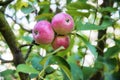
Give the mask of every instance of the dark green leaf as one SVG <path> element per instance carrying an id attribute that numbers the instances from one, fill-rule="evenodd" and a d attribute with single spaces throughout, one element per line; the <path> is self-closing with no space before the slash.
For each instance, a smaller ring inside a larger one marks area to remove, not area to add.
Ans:
<path id="1" fill-rule="evenodd" d="M 96 69 L 95 68 L 87 67 L 83 67 L 82 72 L 83 72 L 84 80 L 89 80 L 92 75 L 96 73 Z"/>
<path id="2" fill-rule="evenodd" d="M 67 4 L 71 2 L 73 0 L 67 0 Z"/>
<path id="3" fill-rule="evenodd" d="M 110 58 L 112 59 L 104 59 L 106 60 L 102 63 L 104 63 L 104 68 L 105 66 L 104 72 L 110 72 L 115 71 L 117 64 L 117 60 L 114 58 Z"/>
<path id="4" fill-rule="evenodd" d="M 31 78 L 35 78 L 39 75 L 37 74 L 30 74 L 30 78 L 33 79 Z"/>
<path id="5" fill-rule="evenodd" d="M 31 61 L 32 66 L 37 70 L 41 71 L 43 68 L 44 67 L 40 64 L 39 63 L 42 59 L 42 57 L 38 56 L 37 56 L 33 57 L 33 59 Z"/>
<path id="6" fill-rule="evenodd" d="M 112 75 L 114 79 L 112 80 L 119 80 L 120 78 L 120 71 L 117 71 L 112 74 Z"/>
<path id="7" fill-rule="evenodd" d="M 73 55 L 69 57 L 68 60 L 67 60 L 70 65 L 71 69 L 72 76 L 72 80 L 83 80 L 83 74 L 79 64 L 77 64 L 77 61 L 80 61 L 80 57 L 77 55 Z"/>
<path id="8" fill-rule="evenodd" d="M 98 9 L 99 12 L 115 12 L 117 9 L 118 8 L 106 7 L 104 8 Z"/>
<path id="9" fill-rule="evenodd" d="M 51 67 L 47 67 L 45 71 L 47 74 L 50 74 L 54 72 L 55 70 Z"/>
<path id="10" fill-rule="evenodd" d="M 6 70 L 1 72 L 1 76 L 7 76 L 12 74 L 16 71 L 8 69 Z"/>
<path id="11" fill-rule="evenodd" d="M 104 54 L 105 58 L 109 58 L 119 53 L 120 51 L 120 46 L 115 46 L 108 48 L 108 49 Z"/>
<path id="12" fill-rule="evenodd" d="M 105 80 L 114 80 L 116 79 L 113 79 L 112 74 L 109 72 L 105 72 L 105 74 L 104 72 Z"/>

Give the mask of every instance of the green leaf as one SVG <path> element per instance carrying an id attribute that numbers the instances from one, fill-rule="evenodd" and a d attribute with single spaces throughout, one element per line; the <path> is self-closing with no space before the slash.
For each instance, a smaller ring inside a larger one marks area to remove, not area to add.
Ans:
<path id="1" fill-rule="evenodd" d="M 56 64 L 62 69 L 69 79 L 70 80 L 71 80 L 70 66 L 69 65 L 62 57 L 58 56 L 51 55 L 46 57 L 40 62 L 40 64 L 44 64 L 44 68 L 45 67 L 52 64 Z"/>
<path id="2" fill-rule="evenodd" d="M 105 58 L 109 58 L 119 53 L 120 51 L 120 47 L 118 46 L 114 46 L 109 48 L 108 49 L 104 54 Z"/>
<path id="3" fill-rule="evenodd" d="M 108 80 L 117 80 L 113 78 L 111 73 L 109 72 L 104 72 L 104 74 L 105 78 L 103 79 Z"/>
<path id="4" fill-rule="evenodd" d="M 7 76 L 12 74 L 16 71 L 14 70 L 8 69 L 4 71 L 2 71 L 0 75 L 3 76 Z"/>
<path id="5" fill-rule="evenodd" d="M 82 72 L 83 72 L 84 80 L 89 80 L 90 79 L 92 75 L 96 73 L 96 69 L 95 68 L 87 67 L 83 67 Z"/>
<path id="6" fill-rule="evenodd" d="M 72 7 L 78 9 L 89 9 L 87 10 L 94 8 L 92 5 L 90 5 L 83 1 L 79 1 L 75 2 L 68 4 L 67 9 L 70 10 L 71 8 Z"/>
<path id="7" fill-rule="evenodd" d="M 109 27 L 112 27 L 110 26 L 114 23 L 110 21 L 102 21 L 104 22 L 100 25 L 97 25 L 89 23 L 85 23 L 84 25 L 81 21 L 76 21 L 76 29 L 79 30 L 103 30 Z"/>
<path id="8" fill-rule="evenodd" d="M 46 68 L 45 72 L 48 74 L 50 74 L 54 72 L 55 70 L 51 67 L 50 66 Z"/>
<path id="9" fill-rule="evenodd" d="M 70 67 L 69 65 L 62 57 L 58 56 L 53 56 L 51 60 L 52 63 L 55 64 L 60 65 L 58 66 L 62 69 L 69 79 L 70 80 L 71 80 L 71 76 Z"/>
<path id="10" fill-rule="evenodd" d="M 17 66 L 17 72 L 29 73 L 29 74 L 33 73 L 36 74 L 40 73 L 38 71 L 29 65 L 23 64 L 21 64 Z"/>
<path id="11" fill-rule="evenodd" d="M 24 36 L 22 37 L 25 41 L 30 42 L 34 41 L 33 40 L 33 38 L 29 36 Z"/>
<path id="12" fill-rule="evenodd" d="M 44 67 L 40 64 L 39 63 L 42 59 L 42 57 L 38 56 L 36 56 L 32 58 L 31 63 L 33 67 L 37 70 L 41 71 L 43 68 Z"/>
<path id="13" fill-rule="evenodd" d="M 16 4 L 15 5 L 15 9 L 18 10 L 22 8 L 23 6 L 26 7 L 28 6 L 28 3 L 23 1 L 24 0 L 17 0 Z"/>
<path id="14" fill-rule="evenodd" d="M 117 60 L 114 58 L 110 58 L 112 59 L 105 59 L 103 63 L 104 63 L 104 68 L 105 66 L 104 72 L 110 72 L 115 71 L 117 64 Z"/>
<path id="15" fill-rule="evenodd" d="M 30 78 L 33 79 L 31 78 L 35 78 L 39 75 L 37 74 L 30 74 Z"/>
<path id="16" fill-rule="evenodd" d="M 50 5 L 50 1 L 42 1 L 44 2 L 39 2 L 38 4 L 39 6 L 43 6 Z"/>
<path id="17" fill-rule="evenodd" d="M 29 5 L 26 7 L 23 6 L 21 9 L 21 10 L 24 14 L 28 14 L 34 11 L 35 9 L 30 5 Z"/>
<path id="18" fill-rule="evenodd" d="M 73 0 L 67 0 L 67 4 L 71 2 Z"/>
<path id="19" fill-rule="evenodd" d="M 66 12 L 73 16 L 82 16 L 83 18 L 83 16 L 87 17 L 91 14 L 88 12 L 82 12 L 78 11 L 76 9 L 70 10 L 69 10 Z"/>
<path id="20" fill-rule="evenodd" d="M 97 58 L 98 54 L 96 50 L 95 46 L 91 45 L 91 43 L 87 41 L 84 37 L 77 33 L 78 37 L 80 37 L 82 40 L 86 45 L 92 53 L 94 55 L 95 59 Z"/>
<path id="21" fill-rule="evenodd" d="M 77 61 L 80 61 L 80 59 L 79 55 L 73 55 L 67 58 L 69 59 L 67 60 L 70 65 L 71 69 L 72 76 L 72 80 L 83 80 L 83 75 L 82 71 L 80 67 L 81 66 L 77 64 Z"/>
<path id="22" fill-rule="evenodd" d="M 36 20 L 38 20 L 42 18 L 50 18 L 50 19 L 55 15 L 52 13 L 45 13 L 41 14 L 35 17 Z"/>
<path id="23" fill-rule="evenodd" d="M 98 9 L 99 12 L 113 12 L 117 11 L 117 8 L 109 7 L 106 7 Z"/>

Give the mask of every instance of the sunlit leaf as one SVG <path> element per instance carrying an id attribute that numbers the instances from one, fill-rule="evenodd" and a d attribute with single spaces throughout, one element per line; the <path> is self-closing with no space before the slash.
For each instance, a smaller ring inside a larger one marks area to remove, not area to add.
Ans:
<path id="1" fill-rule="evenodd" d="M 34 11 L 35 9 L 31 6 L 30 5 L 26 7 L 23 6 L 21 9 L 21 10 L 24 14 L 28 14 Z"/>
<path id="2" fill-rule="evenodd" d="M 66 12 L 73 16 L 79 16 L 88 17 L 90 13 L 88 12 L 83 12 L 77 11 L 76 9 L 74 10 L 69 10 Z"/>
<path id="3" fill-rule="evenodd" d="M 28 6 L 28 3 L 23 1 L 24 0 L 17 0 L 16 4 L 15 5 L 16 10 L 18 10 L 22 8 L 23 6 L 26 7 Z"/>
<path id="4" fill-rule="evenodd" d="M 41 14 L 35 17 L 36 20 L 39 20 L 41 18 L 51 18 L 55 15 L 52 13 L 44 13 L 42 14 Z"/>
<path id="5" fill-rule="evenodd" d="M 41 3 L 37 4 L 41 6 L 50 5 L 50 2 L 48 1 L 42 1 L 44 2 L 39 2 Z"/>
<path id="6" fill-rule="evenodd" d="M 17 72 L 30 73 L 30 74 L 33 73 L 38 74 L 39 72 L 35 69 L 29 65 L 25 64 L 21 64 L 17 66 Z"/>
<path id="7" fill-rule="evenodd" d="M 95 8 L 93 6 L 86 3 L 87 2 L 80 1 L 76 1 L 78 2 L 75 2 L 68 4 L 67 9 L 69 9 L 70 11 L 71 7 L 73 7 L 77 9 L 90 9 Z"/>
<path id="8" fill-rule="evenodd" d="M 97 25 L 89 23 L 87 23 L 83 24 L 81 21 L 77 21 L 76 24 L 77 31 L 78 30 L 103 30 L 109 27 L 111 27 L 111 25 L 114 24 L 110 21 L 104 21 L 101 25 Z"/>

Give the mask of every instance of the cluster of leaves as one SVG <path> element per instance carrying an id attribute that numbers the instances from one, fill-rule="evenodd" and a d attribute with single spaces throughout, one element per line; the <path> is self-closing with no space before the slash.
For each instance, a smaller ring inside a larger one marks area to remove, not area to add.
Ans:
<path id="1" fill-rule="evenodd" d="M 53 51 L 51 47 L 48 46 L 46 49 L 46 56 L 43 57 L 43 56 L 39 54 L 39 53 L 41 46 L 35 45 L 34 45 L 32 50 L 31 53 L 26 61 L 26 64 L 21 64 L 17 66 L 16 71 L 12 70 L 6 70 L 1 73 L 1 76 L 3 76 L 8 80 L 9 80 L 7 75 L 11 76 L 11 74 L 20 72 L 27 73 L 29 74 L 31 79 L 36 78 L 48 80 L 52 79 L 53 80 L 88 80 L 92 78 L 96 73 L 100 72 L 104 78 L 106 80 L 119 80 L 120 78 L 120 73 L 119 75 L 120 67 L 120 60 L 118 56 L 120 51 L 120 43 L 119 38 L 114 38 L 115 45 L 112 47 L 106 47 L 107 49 L 104 53 L 104 58 L 103 56 L 99 56 L 97 50 L 97 46 L 93 46 L 88 40 L 89 38 L 82 34 L 81 31 L 86 30 L 95 30 L 95 31 L 99 30 L 103 30 L 115 25 L 116 21 L 106 14 L 109 13 L 113 13 L 117 11 L 118 11 L 118 7 L 114 8 L 112 7 L 108 7 L 102 8 L 104 7 L 97 6 L 97 8 L 87 3 L 87 0 L 79 0 L 75 2 L 70 2 L 73 0 L 67 0 L 65 8 L 68 10 L 66 12 L 73 16 L 75 23 L 75 29 L 70 35 L 71 40 L 70 45 L 68 49 L 64 51 L 59 51 L 60 49 Z M 44 19 L 51 20 L 54 14 L 62 10 L 63 9 L 59 9 L 60 4 L 59 6 L 59 1 L 56 1 L 57 9 L 58 9 L 60 10 L 53 13 L 52 9 L 50 7 L 51 3 L 49 0 L 45 0 L 41 2 L 39 2 L 36 0 L 30 0 L 27 2 L 22 1 L 24 0 L 16 0 L 18 1 L 14 4 L 10 4 L 10 7 L 16 11 L 15 14 L 19 10 L 21 10 L 26 15 L 25 17 L 29 22 L 30 16 L 29 14 L 34 13 L 36 14 L 35 20 L 39 21 L 40 20 Z M 82 63 L 86 54 L 83 50 L 83 48 L 84 48 L 91 51 L 91 52 L 94 57 L 94 63 L 91 68 L 91 66 L 87 67 L 83 66 L 84 63 Z M 29 34 L 21 29 L 19 30 L 20 34 L 18 39 L 19 41 L 20 37 L 21 35 L 24 42 L 28 44 L 32 42 L 32 36 L 31 38 Z M 95 13 L 101 13 L 103 17 L 104 15 L 103 23 L 99 25 L 100 24 L 95 24 L 95 21 L 97 21 L 97 14 Z M 72 50 L 75 43 L 77 37 L 79 40 L 78 44 L 77 42 L 78 48 L 78 52 L 73 52 Z M 90 21 L 86 22 L 82 19 L 87 18 L 89 21 L 89 15 L 94 14 L 93 24 Z M 26 53 L 28 49 L 26 46 L 22 48 L 23 53 Z M 40 11 L 35 9 L 37 8 L 33 5 L 38 5 Z M 58 65 L 57 70 L 53 67 L 54 66 Z M 14 74 L 15 78 L 18 74 Z M 87 11 L 82 11 L 85 10 Z"/>

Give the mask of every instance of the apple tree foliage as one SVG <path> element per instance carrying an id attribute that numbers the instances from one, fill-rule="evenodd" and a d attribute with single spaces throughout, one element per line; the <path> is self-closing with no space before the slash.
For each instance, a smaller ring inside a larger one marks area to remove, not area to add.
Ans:
<path id="1" fill-rule="evenodd" d="M 120 29 L 120 4 L 119 0 L 101 0 L 101 2 L 98 1 L 100 0 L 78 0 L 74 1 L 70 0 L 1 0 L 0 3 L 0 46 L 5 48 L 6 50 L 10 48 L 13 58 L 14 59 L 10 61 L 2 59 L 2 57 L 0 57 L 1 62 L 0 65 L 5 65 L 3 64 L 12 63 L 10 64 L 16 68 L 14 69 L 7 69 L 1 72 L 0 73 L 0 77 L 2 76 L 6 80 L 18 79 L 25 80 L 35 79 L 38 80 L 119 80 L 120 78 L 120 33 L 119 33 Z M 60 12 L 65 12 L 69 14 L 73 17 L 75 23 L 74 30 L 69 34 L 70 38 L 70 46 L 65 50 L 61 51 L 62 47 L 59 48 L 55 50 L 52 49 L 51 45 L 43 46 L 45 45 L 39 45 L 35 43 L 33 39 L 30 26 L 34 27 L 34 25 L 30 23 L 37 21 L 44 20 L 46 20 L 51 21 L 54 15 Z M 96 32 L 97 36 L 97 40 L 95 40 L 96 44 L 92 44 L 92 41 L 89 39 L 95 35 L 91 33 L 93 32 L 91 31 Z M 86 57 L 89 53 L 94 57 L 86 59 L 91 61 L 92 58 L 93 62 L 87 63 L 90 65 L 85 66 Z M 113 44 L 112 47 L 108 45 L 112 43 L 107 43 L 108 38 L 112 40 Z M 0 49 L 0 55 L 5 54 L 5 51 Z M 90 31 L 89 35 L 85 35 L 88 33 L 84 33 L 84 31 Z M 109 29 L 113 29 L 112 33 Z M 65 2 L 64 6 L 61 5 Z M 26 21 L 27 23 L 23 22 Z M 114 15 L 117 14 L 116 16 Z M 119 35 L 117 32 L 118 31 Z M 46 53 L 45 55 L 43 54 Z"/>

